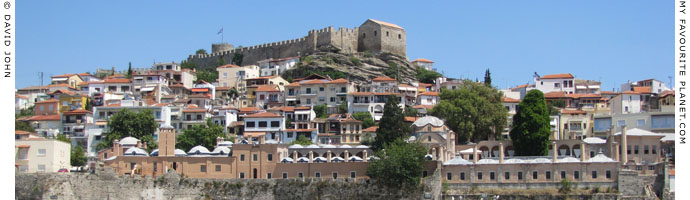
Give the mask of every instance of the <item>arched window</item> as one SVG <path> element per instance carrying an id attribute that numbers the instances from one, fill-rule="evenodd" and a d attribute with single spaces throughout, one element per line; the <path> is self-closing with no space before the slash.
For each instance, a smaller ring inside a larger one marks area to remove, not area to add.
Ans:
<path id="1" fill-rule="evenodd" d="M 401 34 L 398 34 L 398 39 L 401 39 Z"/>
<path id="2" fill-rule="evenodd" d="M 386 32 L 386 36 L 388 37 L 389 36 L 389 32 L 387 30 Z"/>

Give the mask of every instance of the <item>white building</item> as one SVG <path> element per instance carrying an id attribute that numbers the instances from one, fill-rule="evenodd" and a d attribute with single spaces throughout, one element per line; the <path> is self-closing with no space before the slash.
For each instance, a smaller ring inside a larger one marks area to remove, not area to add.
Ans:
<path id="1" fill-rule="evenodd" d="M 417 101 L 419 105 L 430 105 L 432 106 L 438 103 L 439 101 L 439 93 L 437 92 L 425 92 L 418 95 L 418 101 Z"/>
<path id="2" fill-rule="evenodd" d="M 171 121 L 171 112 L 169 107 L 167 106 L 157 104 L 153 106 L 145 106 L 142 102 L 130 100 L 124 100 L 119 104 L 115 104 L 103 106 L 94 107 L 93 115 L 95 128 L 107 129 L 107 121 L 109 117 L 125 108 L 131 111 L 140 112 L 144 110 L 151 110 L 155 120 L 159 127 L 166 126 L 172 126 Z"/>
<path id="3" fill-rule="evenodd" d="M 20 131 L 15 131 L 15 166 L 18 173 L 46 173 L 57 172 L 61 169 L 68 169 L 70 166 L 70 144 L 68 143 L 52 139 L 47 139 L 30 135 L 31 133 Z"/>
<path id="4" fill-rule="evenodd" d="M 283 72 L 291 68 L 299 62 L 299 56 L 295 56 L 297 57 L 291 57 L 276 59 L 268 59 L 262 60 L 257 62 L 257 64 L 260 68 L 261 76 L 265 76 L 282 75 Z"/>
<path id="5" fill-rule="evenodd" d="M 652 93 L 656 94 L 660 94 L 664 91 L 668 90 L 672 90 L 670 88 L 666 86 L 664 82 L 658 80 L 652 79 L 646 79 L 648 80 L 644 80 L 635 82 L 631 82 L 625 83 L 621 85 L 621 91 L 625 92 L 626 91 L 639 91 L 634 88 L 641 87 L 649 87 L 649 89 L 645 89 Z"/>
<path id="6" fill-rule="evenodd" d="M 564 74 L 554 74 L 539 76 L 535 74 L 534 80 L 534 84 L 535 88 L 545 93 L 554 92 L 564 92 L 567 94 L 574 94 L 575 92 L 574 76 L 568 72 Z"/>
<path id="7" fill-rule="evenodd" d="M 27 96 L 20 95 L 16 93 L 15 94 L 15 111 L 20 111 L 18 110 L 26 109 L 29 107 L 29 103 L 28 98 Z"/>
<path id="8" fill-rule="evenodd" d="M 267 112 L 261 112 L 253 114 L 244 116 L 244 121 L 245 131 L 243 137 L 252 143 L 262 143 L 268 140 L 272 140 L 277 142 L 280 138 L 281 133 L 285 130 L 284 121 L 284 117 L 273 113 Z"/>
<path id="9" fill-rule="evenodd" d="M 612 114 L 624 114 L 637 113 L 641 112 L 642 108 L 641 94 L 637 92 L 626 91 L 609 100 L 609 107 Z"/>
<path id="10" fill-rule="evenodd" d="M 437 71 L 433 68 L 433 64 L 434 62 L 430 60 L 422 58 L 420 58 L 413 60 L 411 63 L 414 65 L 425 68 L 426 70 L 430 70 Z"/>
<path id="11" fill-rule="evenodd" d="M 222 87 L 226 87 L 235 88 L 240 92 L 242 92 L 239 90 L 245 88 L 245 80 L 251 78 L 255 78 L 259 77 L 260 73 L 259 67 L 255 65 L 239 66 L 230 64 L 224 65 L 215 69 L 218 71 L 218 86 Z"/>

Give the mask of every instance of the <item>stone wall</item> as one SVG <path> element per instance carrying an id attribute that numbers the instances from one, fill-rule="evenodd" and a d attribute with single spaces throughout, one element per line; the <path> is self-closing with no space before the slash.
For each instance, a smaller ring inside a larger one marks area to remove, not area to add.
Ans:
<path id="1" fill-rule="evenodd" d="M 420 199 L 424 196 L 422 191 L 401 191 L 396 188 L 392 189 L 379 187 L 366 180 L 341 179 L 334 181 L 323 181 L 315 179 L 300 180 L 294 179 L 247 179 L 243 180 L 235 179 L 197 179 L 181 178 L 178 174 L 170 173 L 157 178 L 143 177 L 119 177 L 112 172 L 102 172 L 97 174 L 82 174 L 78 173 L 64 174 L 21 174 L 15 176 L 15 191 L 17 199 Z"/>

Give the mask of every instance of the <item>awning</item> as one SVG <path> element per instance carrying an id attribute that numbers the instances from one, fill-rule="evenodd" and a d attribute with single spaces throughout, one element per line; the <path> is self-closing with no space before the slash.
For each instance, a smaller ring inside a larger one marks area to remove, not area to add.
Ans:
<path id="1" fill-rule="evenodd" d="M 577 88 L 575 89 L 587 89 L 587 86 L 579 85 L 575 87 Z"/>
<path id="2" fill-rule="evenodd" d="M 599 89 L 600 87 L 600 85 L 590 85 L 589 88 L 595 89 Z"/>
<path id="3" fill-rule="evenodd" d="M 68 80 L 68 78 L 52 78 L 52 81 L 64 81 Z"/>
<path id="4" fill-rule="evenodd" d="M 296 101 L 296 98 L 286 98 L 285 101 Z"/>
<path id="5" fill-rule="evenodd" d="M 94 123 L 96 124 L 94 125 L 107 125 L 107 121 L 98 121 Z"/>
<path id="6" fill-rule="evenodd" d="M 17 148 L 30 148 L 30 145 L 16 145 Z"/>
<path id="7" fill-rule="evenodd" d="M 260 137 L 265 135 L 267 133 L 265 132 L 244 132 L 244 136 L 247 137 Z"/>
<path id="8" fill-rule="evenodd" d="M 152 87 L 144 87 L 146 88 L 141 88 L 140 91 L 143 92 L 147 92 L 152 91 L 155 89 Z"/>

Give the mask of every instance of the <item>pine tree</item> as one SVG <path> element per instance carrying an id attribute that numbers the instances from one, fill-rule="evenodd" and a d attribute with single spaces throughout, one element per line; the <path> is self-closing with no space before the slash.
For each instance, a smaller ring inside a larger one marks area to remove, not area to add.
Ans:
<path id="1" fill-rule="evenodd" d="M 484 78 L 484 82 L 487 86 L 491 86 L 491 74 L 488 68 L 487 67 Z"/>
<path id="2" fill-rule="evenodd" d="M 129 65 L 127 73 L 127 78 L 132 78 L 133 73 L 132 71 L 131 62 L 129 62 Z"/>
<path id="3" fill-rule="evenodd" d="M 376 138 L 372 146 L 373 150 L 378 150 L 384 147 L 384 145 L 388 144 L 398 139 L 406 139 L 410 131 L 410 127 L 404 123 L 404 115 L 402 109 L 398 105 L 400 102 L 399 97 L 395 95 L 390 95 L 384 107 L 384 112 L 382 117 L 380 120 L 379 127 L 376 132 Z"/>
<path id="4" fill-rule="evenodd" d="M 548 151 L 548 145 L 550 133 L 550 120 L 547 106 L 542 92 L 538 90 L 531 90 L 526 95 L 522 102 L 519 105 L 519 109 L 513 118 L 513 127 L 510 134 L 515 150 L 515 154 L 519 156 L 540 156 L 547 155 Z"/>

